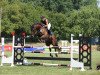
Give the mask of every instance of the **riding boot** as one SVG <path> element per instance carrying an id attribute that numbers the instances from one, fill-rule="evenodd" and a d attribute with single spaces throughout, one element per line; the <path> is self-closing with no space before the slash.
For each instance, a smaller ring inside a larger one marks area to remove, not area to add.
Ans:
<path id="1" fill-rule="evenodd" d="M 48 34 L 51 35 L 52 35 L 50 30 L 48 30 Z"/>

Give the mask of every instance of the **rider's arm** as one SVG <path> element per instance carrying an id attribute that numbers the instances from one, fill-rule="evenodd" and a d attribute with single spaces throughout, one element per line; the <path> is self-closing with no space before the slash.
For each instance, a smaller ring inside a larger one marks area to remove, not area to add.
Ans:
<path id="1" fill-rule="evenodd" d="M 48 20 L 46 18 L 46 25 L 48 25 Z"/>
<path id="2" fill-rule="evenodd" d="M 46 24 L 45 23 L 44 27 L 48 28 L 48 20 L 47 19 L 45 20 Z"/>

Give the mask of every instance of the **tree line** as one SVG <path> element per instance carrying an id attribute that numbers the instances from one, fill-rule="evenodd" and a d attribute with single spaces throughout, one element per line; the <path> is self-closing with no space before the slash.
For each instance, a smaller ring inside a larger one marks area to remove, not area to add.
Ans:
<path id="1" fill-rule="evenodd" d="M 44 16 L 48 19 L 52 26 L 51 30 L 58 38 L 59 39 L 68 39 L 70 38 L 70 34 L 74 34 L 78 36 L 78 34 L 82 34 L 86 36 L 99 36 L 100 34 L 100 10 L 97 6 L 97 0 L 1 0 L 0 2 L 0 6 L 2 9 L 1 30 L 3 34 L 9 35 L 11 32 L 16 30 L 19 31 L 23 30 L 24 31 L 28 34 L 26 35 L 30 35 L 31 31 L 31 29 L 30 27 L 35 23 L 40 22 L 40 16 Z"/>

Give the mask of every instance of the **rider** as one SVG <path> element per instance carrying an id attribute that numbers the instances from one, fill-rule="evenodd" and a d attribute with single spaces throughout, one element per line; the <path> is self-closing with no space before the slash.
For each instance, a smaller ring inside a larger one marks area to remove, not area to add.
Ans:
<path id="1" fill-rule="evenodd" d="M 43 25 L 43 26 L 47 28 L 49 34 L 51 35 L 51 34 L 50 27 L 51 29 L 51 24 L 49 23 L 47 18 L 44 17 L 46 16 L 41 16 L 41 21 Z"/>

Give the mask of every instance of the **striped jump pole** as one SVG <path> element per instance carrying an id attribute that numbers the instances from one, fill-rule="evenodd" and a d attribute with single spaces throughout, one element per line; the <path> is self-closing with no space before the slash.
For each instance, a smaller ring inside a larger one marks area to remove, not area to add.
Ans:
<path id="1" fill-rule="evenodd" d="M 49 53 L 56 54 L 70 54 L 67 52 L 46 52 L 45 49 L 46 49 L 53 48 L 51 49 L 56 48 L 67 49 L 71 49 L 70 45 L 69 47 L 54 46 L 50 47 L 51 46 L 47 47 L 49 46 L 45 47 L 38 47 L 26 46 L 14 46 L 14 48 L 24 48 L 24 52 L 36 53 L 49 54 Z"/>
<path id="2" fill-rule="evenodd" d="M 72 59 L 69 58 L 64 58 L 52 57 L 54 58 L 48 57 L 36 57 L 28 56 L 23 57 L 30 60 L 52 60 L 65 61 L 70 61 Z M 75 60 L 79 59 L 77 58 L 72 58 Z"/>
<path id="3" fill-rule="evenodd" d="M 31 53 L 36 53 L 47 54 L 51 53 L 54 54 L 69 54 L 66 52 L 50 52 L 38 51 L 34 51 Z"/>
<path id="4" fill-rule="evenodd" d="M 3 59 L 5 58 L 4 55 L 4 38 L 1 38 L 1 44 L 2 42 L 1 51 L 1 58 L 2 56 L 1 61 L 1 66 L 3 66 Z"/>

